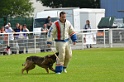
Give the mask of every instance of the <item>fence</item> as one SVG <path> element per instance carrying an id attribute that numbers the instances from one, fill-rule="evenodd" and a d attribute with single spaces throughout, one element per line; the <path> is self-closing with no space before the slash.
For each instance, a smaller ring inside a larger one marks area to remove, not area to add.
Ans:
<path id="1" fill-rule="evenodd" d="M 15 39 L 14 40 L 10 40 L 11 36 L 11 34 L 9 33 L 1 33 L 0 36 L 0 51 L 4 51 L 4 50 L 8 44 L 9 46 L 10 44 L 11 50 L 16 51 L 19 53 L 20 49 L 21 50 L 25 51 L 22 53 L 36 53 L 44 51 L 48 51 L 51 49 L 47 47 L 46 42 L 46 37 L 47 39 L 46 33 L 41 32 L 43 33 L 38 32 L 40 33 L 36 32 L 40 35 L 33 35 L 36 33 L 30 32 L 19 32 L 15 34 L 14 35 Z M 93 48 L 102 48 L 111 47 L 109 48 L 114 47 L 124 47 L 124 29 L 92 29 L 91 32 L 84 33 L 83 31 L 77 32 L 77 36 L 78 38 L 77 43 L 76 45 L 72 45 L 71 43 L 72 49 L 86 49 L 86 42 L 85 44 L 84 39 L 85 35 L 90 34 L 90 35 L 95 34 L 95 40 L 96 42 L 92 44 L 93 46 Z M 17 38 L 16 36 L 23 34 L 22 35 L 25 33 L 28 35 L 28 39 L 24 38 Z M 52 48 L 54 48 L 54 45 L 53 45 L 52 44 Z M 72 44 L 71 40 L 70 41 Z M 54 44 L 54 41 L 53 43 Z"/>
<path id="2" fill-rule="evenodd" d="M 78 35 L 78 39 L 79 37 L 78 42 L 76 49 L 78 48 L 79 49 L 85 49 L 86 48 L 86 44 L 84 44 L 83 39 L 85 34 L 91 34 L 92 36 L 92 33 L 96 33 L 96 44 L 93 44 L 93 47 L 96 48 L 103 48 L 110 47 L 108 48 L 117 47 L 124 47 L 124 29 L 118 28 L 114 28 L 116 29 L 92 29 L 91 32 L 87 33 L 81 32 L 77 33 Z M 81 46 L 82 44 L 82 48 Z M 83 43 L 80 43 L 81 42 Z"/>

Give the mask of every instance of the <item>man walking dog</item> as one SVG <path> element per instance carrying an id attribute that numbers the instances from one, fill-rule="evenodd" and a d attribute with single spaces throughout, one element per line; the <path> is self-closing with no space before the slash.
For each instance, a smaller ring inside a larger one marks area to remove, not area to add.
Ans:
<path id="1" fill-rule="evenodd" d="M 66 69 L 70 60 L 70 59 L 72 56 L 72 51 L 69 41 L 69 39 L 70 37 L 73 43 L 74 46 L 76 43 L 77 37 L 74 31 L 73 27 L 69 21 L 67 20 L 66 19 L 66 13 L 62 11 L 61 13 L 60 11 L 60 19 L 55 22 L 54 23 L 50 28 L 48 32 L 47 44 L 49 47 L 52 43 L 51 41 L 54 39 L 56 43 L 56 49 L 59 53 L 59 54 L 56 65 L 55 71 L 57 74 L 61 74 L 62 71 L 67 73 Z"/>

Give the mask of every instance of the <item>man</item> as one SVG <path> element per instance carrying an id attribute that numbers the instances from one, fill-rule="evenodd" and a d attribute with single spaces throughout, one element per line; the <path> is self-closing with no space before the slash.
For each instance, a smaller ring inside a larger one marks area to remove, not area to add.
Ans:
<path id="1" fill-rule="evenodd" d="M 11 47 L 12 54 L 17 54 L 17 51 L 15 47 L 14 34 L 13 36 L 14 32 L 12 28 L 11 29 L 11 24 L 9 22 L 5 27 L 5 32 L 7 33 L 11 33 L 9 34 L 8 34 L 10 47 Z"/>
<path id="2" fill-rule="evenodd" d="M 48 51 L 47 44 L 46 46 L 47 34 L 48 30 L 46 25 L 45 23 L 42 29 L 41 27 L 41 33 L 40 38 L 41 38 L 40 43 L 41 47 L 40 45 L 40 51 L 43 52 Z"/>
<path id="3" fill-rule="evenodd" d="M 16 23 L 16 28 L 13 30 L 16 32 L 20 32 L 19 26 L 21 25 L 18 23 Z M 19 34 L 14 34 L 15 40 L 19 40 L 18 39 Z"/>
<path id="4" fill-rule="evenodd" d="M 61 74 L 62 70 L 63 72 L 67 72 L 66 69 L 70 60 L 70 59 L 72 56 L 72 52 L 71 47 L 69 43 L 69 39 L 70 37 L 73 43 L 74 46 L 76 43 L 77 37 L 74 31 L 73 27 L 69 21 L 67 20 L 66 19 L 66 13 L 64 12 L 60 12 L 60 19 L 55 22 L 54 23 L 51 27 L 48 32 L 47 45 L 49 46 L 53 43 L 50 41 L 52 41 L 54 37 L 54 39 L 56 43 L 56 49 L 59 53 L 58 59 L 57 59 L 55 71 L 57 74 Z"/>
<path id="5" fill-rule="evenodd" d="M 51 18 L 49 15 L 46 20 L 44 25 L 47 27 L 48 30 L 51 26 L 52 25 Z"/>
<path id="6" fill-rule="evenodd" d="M 14 37 L 16 45 L 16 49 L 18 49 L 19 51 L 19 42 L 18 44 L 19 37 L 19 33 L 16 32 L 20 32 L 20 27 L 19 29 L 20 25 L 19 23 L 16 23 L 16 28 L 15 26 L 14 33 L 15 31 Z M 19 52 L 20 55 L 20 50 Z"/>

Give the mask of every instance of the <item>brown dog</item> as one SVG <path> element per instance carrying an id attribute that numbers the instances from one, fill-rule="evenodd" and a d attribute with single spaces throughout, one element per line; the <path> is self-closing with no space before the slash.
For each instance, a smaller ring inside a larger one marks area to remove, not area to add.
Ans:
<path id="1" fill-rule="evenodd" d="M 22 70 L 22 75 L 23 73 L 26 69 L 26 71 L 28 75 L 28 71 L 34 69 L 36 64 L 37 65 L 40 67 L 44 68 L 47 72 L 48 73 L 49 73 L 49 69 L 55 72 L 55 71 L 52 66 L 53 66 L 53 65 L 56 61 L 56 56 L 60 55 L 59 54 L 58 52 L 52 55 L 48 55 L 43 57 L 35 56 L 31 56 L 26 58 L 26 60 L 25 64 L 22 65 L 25 66 Z"/>

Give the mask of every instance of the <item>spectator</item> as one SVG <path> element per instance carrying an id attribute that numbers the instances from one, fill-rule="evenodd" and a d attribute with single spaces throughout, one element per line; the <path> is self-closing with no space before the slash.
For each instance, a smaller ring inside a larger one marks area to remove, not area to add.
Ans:
<path id="1" fill-rule="evenodd" d="M 14 32 L 12 28 L 11 29 L 11 24 L 9 22 L 5 27 L 5 32 L 7 33 L 11 33 L 9 34 L 8 35 L 9 44 L 7 45 L 10 45 L 10 48 L 12 52 L 12 54 L 16 54 L 17 52 L 15 45 L 14 37 L 13 34 Z"/>
<path id="2" fill-rule="evenodd" d="M 20 27 L 19 29 L 20 25 L 19 23 L 16 23 L 16 28 L 13 30 L 16 32 L 20 32 Z M 15 40 L 17 40 L 19 35 L 20 34 L 15 33 L 17 34 L 14 34 Z"/>
<path id="3" fill-rule="evenodd" d="M 40 45 L 40 51 L 43 52 L 48 51 L 48 48 L 46 51 L 47 46 L 46 45 L 46 39 L 47 41 L 46 37 L 47 39 L 47 34 L 48 30 L 46 26 L 46 24 L 44 24 L 43 28 L 41 28 L 40 43 L 41 47 Z"/>
<path id="4" fill-rule="evenodd" d="M 48 27 L 47 29 L 45 24 L 42 29 L 41 27 L 41 31 L 46 32 L 47 34 L 48 30 Z"/>
<path id="5" fill-rule="evenodd" d="M 25 53 L 24 52 L 24 36 L 22 32 L 23 32 L 23 26 L 21 25 L 20 24 L 18 28 L 20 29 L 17 31 L 21 32 L 18 34 L 18 39 L 17 42 L 18 40 L 19 50 L 19 54 Z"/>
<path id="6" fill-rule="evenodd" d="M 4 26 L 2 26 L 0 30 L 0 43 L 2 44 L 6 43 L 4 42 L 7 41 L 7 35 L 6 34 L 2 34 L 2 33 L 6 33 L 5 30 Z"/>
<path id="7" fill-rule="evenodd" d="M 19 49 L 18 38 L 19 34 L 16 32 L 20 32 L 19 26 L 21 25 L 18 23 L 16 23 L 16 28 L 13 30 L 17 33 L 14 34 L 14 38 L 16 43 L 16 48 Z M 21 53 L 19 50 L 19 55 Z"/>
<path id="8" fill-rule="evenodd" d="M 2 26 L 1 31 L 1 33 L 6 33 L 5 30 L 4 26 Z"/>
<path id="9" fill-rule="evenodd" d="M 52 17 L 48 16 L 45 22 L 45 25 L 43 26 L 45 26 L 49 29 L 51 26 L 52 25 L 51 18 Z"/>
<path id="10" fill-rule="evenodd" d="M 6 33 L 3 25 L 0 30 L 0 52 L 3 52 L 6 45 L 6 42 L 4 41 L 7 41 L 7 37 L 6 34 L 2 34 L 5 33 Z"/>
<path id="11" fill-rule="evenodd" d="M 23 27 L 23 32 L 28 32 L 23 34 L 24 36 L 24 44 L 25 42 L 26 53 L 28 53 L 28 36 L 29 32 L 28 34 L 29 31 L 26 24 L 24 24 Z"/>
<path id="12" fill-rule="evenodd" d="M 83 32 L 91 32 L 90 28 L 91 29 L 90 21 L 88 20 L 86 20 L 86 25 L 85 23 L 84 29 L 85 31 Z M 92 45 L 90 44 L 86 44 L 86 47 L 89 48 L 89 47 L 92 48 Z M 84 42 L 86 42 L 86 38 L 84 36 Z"/>

